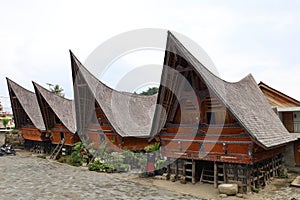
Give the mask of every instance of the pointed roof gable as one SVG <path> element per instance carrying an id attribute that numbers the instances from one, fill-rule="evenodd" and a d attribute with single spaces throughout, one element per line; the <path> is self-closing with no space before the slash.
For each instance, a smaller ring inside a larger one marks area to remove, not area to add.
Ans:
<path id="1" fill-rule="evenodd" d="M 170 31 L 168 34 L 166 51 L 174 52 L 182 57 L 193 66 L 195 70 L 208 86 L 224 104 L 231 113 L 239 122 L 256 142 L 265 148 L 268 148 L 283 144 L 295 140 L 295 138 L 290 134 L 288 132 L 272 109 L 268 102 L 256 83 L 252 75 L 249 75 L 237 83 L 230 83 L 223 80 L 216 76 L 200 63 L 177 39 Z M 161 85 L 168 85 L 167 80 L 162 78 Z M 160 117 L 158 115 L 154 118 Z"/>
<path id="2" fill-rule="evenodd" d="M 262 82 L 261 81 L 258 85 L 268 100 L 271 106 L 285 107 L 289 107 L 300 106 L 300 101 L 297 100 L 277 90 Z"/>
<path id="3" fill-rule="evenodd" d="M 74 88 L 74 91 L 78 91 L 78 84 L 76 84 L 76 76 L 81 76 L 84 80 L 91 92 L 96 101 L 104 113 L 113 128 L 120 136 L 125 137 L 149 137 L 154 113 L 154 106 L 156 102 L 157 95 L 149 96 L 138 95 L 126 92 L 116 91 L 102 83 L 85 68 L 73 54 L 74 53 L 70 52 L 71 56 Z M 84 113 L 76 113 L 79 115 L 84 115 Z M 75 98 L 75 101 L 79 100 Z M 77 108 L 75 112 L 78 112 Z"/>
<path id="4" fill-rule="evenodd" d="M 34 82 L 33 83 L 36 92 L 38 101 L 40 106 L 44 105 L 40 102 L 42 101 L 46 101 L 46 102 L 50 107 L 54 113 L 60 120 L 65 127 L 72 133 L 76 133 L 75 112 L 74 107 L 74 103 L 73 101 L 60 96 L 51 92 L 38 84 Z M 45 112 L 44 114 L 42 110 L 43 118 L 47 116 Z"/>
<path id="5" fill-rule="evenodd" d="M 16 97 L 23 109 L 35 127 L 40 130 L 43 131 L 45 130 L 45 127 L 41 112 L 40 111 L 38 103 L 36 97 L 35 93 L 32 92 L 22 87 L 16 83 L 11 80 L 7 78 L 7 82 L 9 91 L 10 98 L 12 102 L 12 107 L 14 114 L 15 118 L 17 115 L 14 113 L 17 112 L 15 107 L 14 109 L 12 92 L 14 93 Z M 18 121 L 17 119 L 16 122 Z"/>

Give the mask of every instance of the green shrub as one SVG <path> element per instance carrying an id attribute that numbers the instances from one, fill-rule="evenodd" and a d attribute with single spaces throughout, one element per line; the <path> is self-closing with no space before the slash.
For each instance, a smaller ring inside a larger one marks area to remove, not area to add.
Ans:
<path id="1" fill-rule="evenodd" d="M 91 155 L 85 148 L 84 144 L 82 142 L 78 142 L 73 146 L 71 155 L 67 156 L 65 160 L 62 160 L 65 162 L 70 165 L 75 166 L 80 166 L 84 163 L 88 163 L 90 159 Z"/>
<path id="2" fill-rule="evenodd" d="M 156 170 L 165 168 L 167 165 L 166 164 L 166 160 L 156 160 L 155 164 L 155 168 Z"/>
<path id="3" fill-rule="evenodd" d="M 278 177 L 281 178 L 288 178 L 288 175 L 286 170 L 284 169 L 286 168 L 280 168 L 279 171 L 279 173 Z"/>
<path id="4" fill-rule="evenodd" d="M 116 171 L 116 169 L 114 165 L 112 164 L 105 164 L 105 171 L 108 173 L 112 173 Z"/>
<path id="5" fill-rule="evenodd" d="M 160 144 L 161 143 L 157 142 L 153 145 L 149 145 L 144 148 L 145 151 L 147 152 L 151 152 L 158 151 L 160 146 Z"/>
<path id="6" fill-rule="evenodd" d="M 75 151 L 74 153 L 73 151 L 71 155 L 67 157 L 67 164 L 74 166 L 81 166 L 82 164 L 82 162 L 81 157 L 79 153 Z"/>
<path id="7" fill-rule="evenodd" d="M 251 190 L 255 193 L 259 193 L 259 189 L 258 188 L 254 188 Z"/>
<path id="8" fill-rule="evenodd" d="M 98 171 L 106 169 L 105 168 L 104 164 L 97 160 L 96 159 L 93 163 L 89 163 L 88 166 L 88 170 L 93 171 Z"/>

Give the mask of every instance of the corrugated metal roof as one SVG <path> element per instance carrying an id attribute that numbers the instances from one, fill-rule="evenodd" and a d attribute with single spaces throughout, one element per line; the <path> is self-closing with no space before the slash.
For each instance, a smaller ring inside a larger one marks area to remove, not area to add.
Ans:
<path id="1" fill-rule="evenodd" d="M 80 73 L 88 87 L 92 93 L 95 100 L 100 106 L 110 123 L 116 132 L 123 137 L 149 137 L 156 103 L 157 95 L 149 96 L 145 96 L 124 92 L 116 91 L 109 87 L 104 84 L 100 81 L 87 70 L 71 52 L 71 55 L 73 72 L 77 70 L 74 68 L 79 69 L 76 73 Z M 90 99 L 85 101 L 84 96 L 85 91 L 80 91 L 83 93 L 79 94 L 79 99 L 75 99 L 75 101 L 82 101 L 77 105 L 82 106 L 86 106 L 86 109 L 82 108 L 80 113 L 76 108 L 78 117 L 86 117 L 86 113 L 83 111 L 88 109 L 89 105 L 85 105 L 89 102 L 94 102 Z M 73 74 L 74 90 L 78 91 L 78 85 L 74 81 L 75 74 Z"/>
<path id="2" fill-rule="evenodd" d="M 22 87 L 16 83 L 11 80 L 7 78 L 8 87 L 13 91 L 21 105 L 23 109 L 30 119 L 34 126 L 38 129 L 43 131 L 46 129 L 45 126 L 39 106 L 37 100 L 35 93 L 32 92 Z M 15 110 L 13 104 L 12 105 L 13 110 L 15 113 Z M 12 98 L 12 94 L 10 92 L 10 98 Z"/>
<path id="3" fill-rule="evenodd" d="M 44 98 L 47 103 L 63 124 L 71 133 L 76 133 L 75 113 L 73 100 L 70 100 L 51 92 L 38 84 L 34 82 L 33 83 L 36 93 L 37 94 L 39 94 Z M 38 97 L 40 96 L 37 96 L 39 101 L 43 101 Z"/>

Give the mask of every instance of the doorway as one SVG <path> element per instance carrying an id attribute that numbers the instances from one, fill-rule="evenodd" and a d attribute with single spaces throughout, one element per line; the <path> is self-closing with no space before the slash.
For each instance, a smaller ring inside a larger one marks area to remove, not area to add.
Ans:
<path id="1" fill-rule="evenodd" d="M 295 163 L 297 167 L 300 167 L 300 139 L 298 139 L 298 140 L 294 142 L 294 151 Z"/>
<path id="2" fill-rule="evenodd" d="M 65 133 L 64 132 L 60 132 L 60 137 L 61 141 L 65 139 Z"/>
<path id="3" fill-rule="evenodd" d="M 293 116 L 293 112 L 283 112 L 282 115 L 282 119 L 283 123 L 288 131 L 291 133 L 295 132 L 294 131 Z"/>

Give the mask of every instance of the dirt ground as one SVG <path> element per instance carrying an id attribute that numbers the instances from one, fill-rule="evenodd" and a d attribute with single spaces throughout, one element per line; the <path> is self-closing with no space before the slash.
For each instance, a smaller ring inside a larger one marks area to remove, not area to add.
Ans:
<path id="1" fill-rule="evenodd" d="M 298 174 L 290 173 L 289 178 L 285 179 L 276 178 L 269 182 L 265 187 L 260 189 L 258 193 L 251 192 L 247 194 L 243 194 L 243 197 L 229 196 L 225 199 L 232 200 L 248 199 L 263 200 L 300 200 L 300 187 L 296 187 L 290 186 L 290 184 Z M 140 178 L 132 177 L 128 179 L 142 184 L 147 185 L 152 185 L 157 187 L 166 189 L 172 191 L 180 192 L 180 193 L 194 196 L 203 199 L 207 199 L 211 200 L 223 199 L 219 196 L 218 189 L 214 188 L 212 184 L 201 183 L 191 184 L 193 183 L 182 184 L 178 181 L 174 182 L 163 180 L 159 180 L 152 178 Z"/>
<path id="2" fill-rule="evenodd" d="M 189 183 L 185 184 L 181 184 L 179 181 L 175 182 L 168 181 L 164 180 L 158 180 L 150 178 L 144 179 L 146 178 L 133 178 L 130 180 L 146 185 L 151 185 L 166 189 L 172 191 L 180 192 L 181 193 L 194 196 L 203 199 L 208 199 L 212 200 L 213 199 L 217 200 L 218 199 L 223 199 L 219 195 L 218 190 L 214 188 L 212 184 L 199 183 L 193 184 Z M 260 190 L 259 193 L 249 193 L 243 195 L 243 199 L 268 200 L 291 200 L 292 198 L 296 198 L 293 200 L 300 200 L 300 188 L 294 187 L 289 187 L 289 183 L 292 179 L 275 179 L 266 186 L 266 187 Z M 239 200 L 242 198 L 233 196 L 229 196 L 225 199 L 232 200 Z"/>

